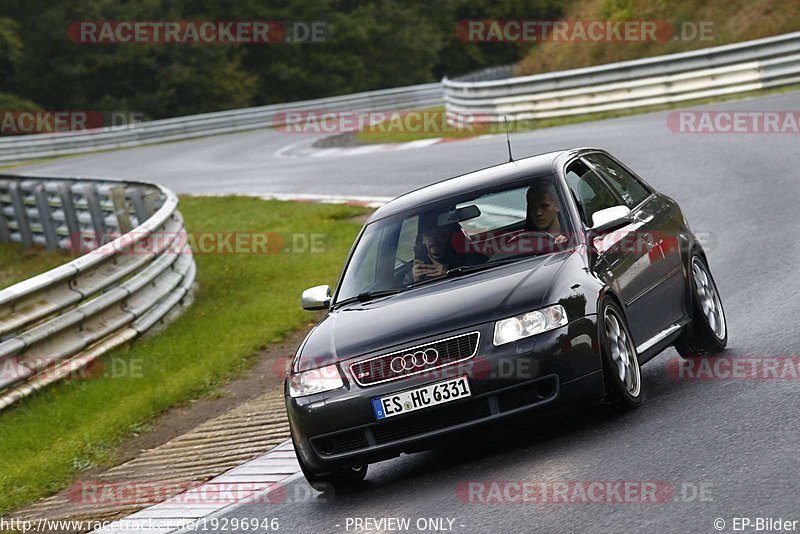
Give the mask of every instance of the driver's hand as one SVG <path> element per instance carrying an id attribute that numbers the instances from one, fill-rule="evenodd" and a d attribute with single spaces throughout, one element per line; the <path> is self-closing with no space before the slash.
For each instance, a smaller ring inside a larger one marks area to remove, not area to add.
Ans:
<path id="1" fill-rule="evenodd" d="M 427 270 L 427 264 L 424 264 L 421 260 L 415 259 L 414 264 L 412 270 L 412 274 L 414 281 L 419 281 L 426 276 Z"/>
<path id="2" fill-rule="evenodd" d="M 447 270 L 447 268 L 441 263 L 431 259 L 431 263 L 427 265 L 428 269 L 428 276 L 432 278 L 444 276 Z"/>
<path id="3" fill-rule="evenodd" d="M 557 244 L 561 244 L 566 242 L 567 241 L 567 237 L 565 235 L 561 234 L 559 234 L 559 235 L 555 237 L 554 243 Z"/>
<path id="4" fill-rule="evenodd" d="M 447 270 L 443 264 L 432 259 L 430 263 L 424 263 L 420 260 L 415 260 L 412 270 L 412 274 L 415 281 L 418 281 L 425 278 L 434 278 L 444 276 Z"/>

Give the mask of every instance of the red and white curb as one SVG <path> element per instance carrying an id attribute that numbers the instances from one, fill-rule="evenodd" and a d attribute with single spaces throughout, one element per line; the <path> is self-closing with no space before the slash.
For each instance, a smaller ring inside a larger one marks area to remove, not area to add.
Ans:
<path id="1" fill-rule="evenodd" d="M 110 527 L 93 531 L 97 534 L 162 534 L 203 531 L 203 519 L 221 515 L 226 509 L 246 503 L 280 503 L 287 499 L 287 481 L 302 476 L 291 441 L 287 440 L 263 455 L 230 470 L 204 484 L 114 522 Z M 212 523 L 205 522 L 206 532 Z"/>
<path id="2" fill-rule="evenodd" d="M 285 146 L 274 153 L 276 158 L 314 158 L 340 156 L 338 157 L 363 155 L 391 151 L 398 151 L 424 148 L 438 144 L 471 139 L 475 138 L 464 137 L 466 138 L 440 138 L 424 139 L 401 143 L 379 143 L 348 147 L 312 147 L 314 141 L 305 140 Z"/>
<path id="3" fill-rule="evenodd" d="M 395 197 L 376 196 L 344 195 L 311 194 L 295 193 L 268 193 L 256 195 L 260 198 L 267 200 L 276 200 L 300 202 L 308 202 L 351 205 L 372 208 L 376 208 L 385 204 Z"/>
<path id="4" fill-rule="evenodd" d="M 378 208 L 392 200 L 396 197 L 382 196 L 344 195 L 318 194 L 296 193 L 203 193 L 197 196 L 239 196 L 259 198 L 265 200 L 276 200 L 294 202 L 333 204 L 342 204 L 370 208 Z"/>

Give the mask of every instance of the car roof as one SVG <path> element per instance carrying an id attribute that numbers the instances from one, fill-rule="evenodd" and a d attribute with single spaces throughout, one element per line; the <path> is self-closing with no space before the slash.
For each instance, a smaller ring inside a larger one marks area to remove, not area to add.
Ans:
<path id="1" fill-rule="evenodd" d="M 552 173 L 555 160 L 560 156 L 566 154 L 583 152 L 588 149 L 571 149 L 551 152 L 524 158 L 500 164 L 447 179 L 425 186 L 402 195 L 385 204 L 376 210 L 370 218 L 370 222 L 404 212 L 408 210 L 473 191 L 509 184 L 527 177 Z"/>

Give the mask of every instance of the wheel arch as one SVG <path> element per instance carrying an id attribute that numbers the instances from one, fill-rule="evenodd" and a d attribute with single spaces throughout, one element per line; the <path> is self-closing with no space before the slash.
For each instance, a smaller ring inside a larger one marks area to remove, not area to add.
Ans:
<path id="1" fill-rule="evenodd" d="M 686 298 L 686 304 L 687 308 L 685 311 L 688 317 L 692 317 L 694 312 L 695 294 L 693 289 L 692 270 L 691 264 L 692 258 L 696 255 L 702 258 L 706 265 L 709 266 L 707 255 L 701 244 L 695 239 L 684 258 L 683 258 L 686 286 L 685 284 Z"/>
<path id="2" fill-rule="evenodd" d="M 604 286 L 602 290 L 599 293 L 596 308 L 599 317 L 602 313 L 602 303 L 605 297 L 608 297 L 615 301 L 615 303 L 623 314 L 626 322 L 628 321 L 627 314 L 627 309 L 622 300 L 612 288 L 608 286 Z"/>

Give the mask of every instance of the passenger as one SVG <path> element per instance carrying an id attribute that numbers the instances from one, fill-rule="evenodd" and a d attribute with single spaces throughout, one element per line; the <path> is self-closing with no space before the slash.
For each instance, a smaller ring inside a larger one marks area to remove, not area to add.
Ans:
<path id="1" fill-rule="evenodd" d="M 567 238 L 562 232 L 559 216 L 559 204 L 555 186 L 549 182 L 540 182 L 530 187 L 526 193 L 527 205 L 527 210 L 525 230 L 529 232 L 543 232 L 550 235 L 553 239 L 555 244 L 560 244 L 566 242 Z"/>

